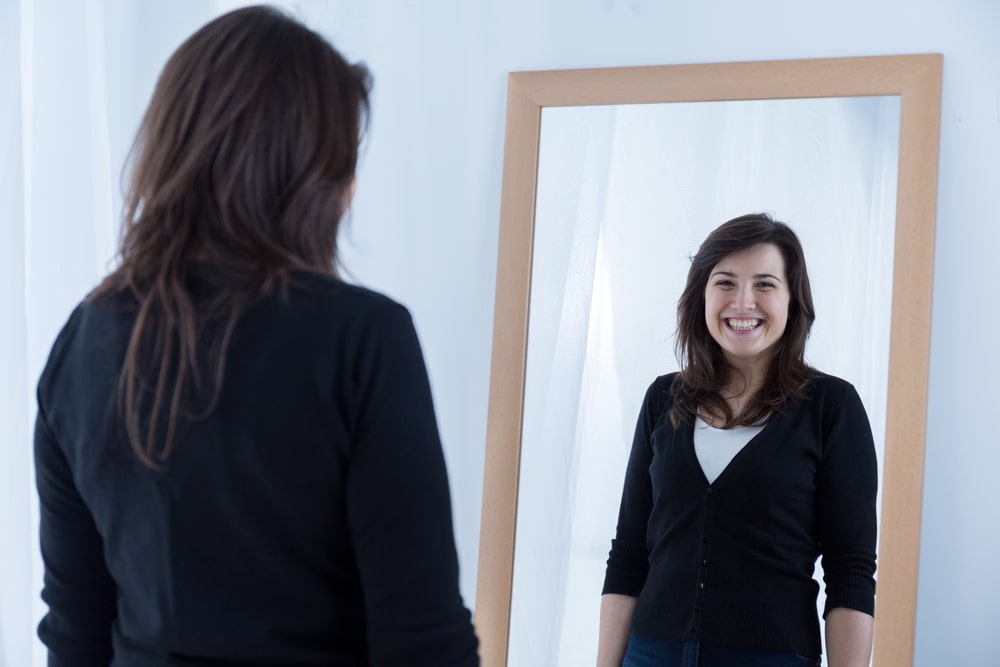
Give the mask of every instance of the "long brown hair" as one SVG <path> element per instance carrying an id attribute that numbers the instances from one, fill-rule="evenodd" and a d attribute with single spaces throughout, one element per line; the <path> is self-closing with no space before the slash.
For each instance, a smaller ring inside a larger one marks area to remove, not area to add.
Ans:
<path id="1" fill-rule="evenodd" d="M 137 313 L 119 379 L 119 407 L 130 446 L 145 464 L 155 468 L 170 455 L 180 412 L 192 413 L 187 397 L 211 390 L 200 414 L 211 412 L 220 392 L 229 338 L 241 310 L 254 298 L 288 282 L 289 272 L 297 268 L 336 275 L 338 226 L 353 187 L 359 145 L 369 114 L 370 75 L 364 65 L 348 63 L 323 37 L 273 8 L 258 6 L 234 10 L 206 24 L 178 47 L 163 69 L 132 148 L 118 266 L 90 296 L 91 301 L 119 293 L 134 297 Z M 191 285 L 200 267 L 208 267 L 218 288 L 211 298 L 198 298 Z"/>
<path id="2" fill-rule="evenodd" d="M 798 238 L 789 226 L 762 212 L 740 216 L 728 221 L 711 232 L 692 259 L 685 288 L 678 302 L 676 350 L 682 369 L 672 389 L 674 400 L 669 412 L 673 427 L 692 422 L 699 408 L 724 417 L 727 426 L 760 424 L 782 409 L 789 400 L 803 395 L 814 373 L 804 358 L 805 346 L 815 315 L 803 250 Z M 758 244 L 773 244 L 783 256 L 790 294 L 787 323 L 784 333 L 775 345 L 764 383 L 747 401 L 740 414 L 734 415 L 722 393 L 730 378 L 731 368 L 718 344 L 711 336 L 705 320 L 705 291 L 712 269 L 729 254 Z"/>

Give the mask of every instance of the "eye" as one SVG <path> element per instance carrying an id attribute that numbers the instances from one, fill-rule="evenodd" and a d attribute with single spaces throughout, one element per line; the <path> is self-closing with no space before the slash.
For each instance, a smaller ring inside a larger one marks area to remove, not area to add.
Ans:
<path id="1" fill-rule="evenodd" d="M 729 279 L 720 279 L 715 282 L 715 286 L 724 288 L 729 287 L 733 287 L 734 285 L 733 281 Z"/>
<path id="2" fill-rule="evenodd" d="M 756 284 L 758 289 L 768 290 L 776 287 L 774 283 L 766 281 L 761 281 Z"/>

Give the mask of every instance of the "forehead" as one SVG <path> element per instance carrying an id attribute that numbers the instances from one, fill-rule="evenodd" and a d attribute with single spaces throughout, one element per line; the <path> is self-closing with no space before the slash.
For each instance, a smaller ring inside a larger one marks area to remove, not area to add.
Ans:
<path id="1" fill-rule="evenodd" d="M 712 272 L 721 271 L 742 275 L 770 274 L 785 279 L 785 263 L 784 258 L 780 250 L 776 245 L 768 243 L 762 243 L 728 254 L 713 267 Z"/>

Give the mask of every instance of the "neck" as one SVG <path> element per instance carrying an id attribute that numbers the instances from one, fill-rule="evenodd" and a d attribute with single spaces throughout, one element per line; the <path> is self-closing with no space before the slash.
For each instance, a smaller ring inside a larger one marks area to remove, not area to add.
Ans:
<path id="1" fill-rule="evenodd" d="M 768 362 L 746 363 L 733 363 L 731 360 L 729 378 L 726 385 L 722 391 L 722 395 L 728 404 L 733 416 L 736 417 L 740 415 L 747 403 L 763 385 L 767 376 Z"/>
<path id="2" fill-rule="evenodd" d="M 769 366 L 769 360 L 750 362 L 734 362 L 730 360 L 729 365 L 730 369 L 729 376 L 725 389 L 728 394 L 734 396 L 749 396 L 756 392 L 765 382 Z"/>

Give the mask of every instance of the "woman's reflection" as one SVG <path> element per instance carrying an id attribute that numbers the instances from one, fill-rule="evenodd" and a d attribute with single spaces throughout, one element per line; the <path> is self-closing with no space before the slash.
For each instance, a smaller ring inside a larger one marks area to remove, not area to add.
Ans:
<path id="1" fill-rule="evenodd" d="M 862 402 L 851 384 L 808 366 L 803 352 L 815 315 L 802 247 L 791 228 L 764 215 L 752 214 L 730 220 L 711 233 L 694 256 L 677 310 L 677 349 L 682 371 L 657 378 L 645 394 L 628 463 L 616 534 L 608 562 L 602 599 L 598 667 L 689 666 L 703 667 L 820 665 L 821 648 L 814 564 L 821 555 L 826 585 L 826 638 L 832 665 L 868 666 L 873 633 L 877 467 L 872 432 Z"/>

